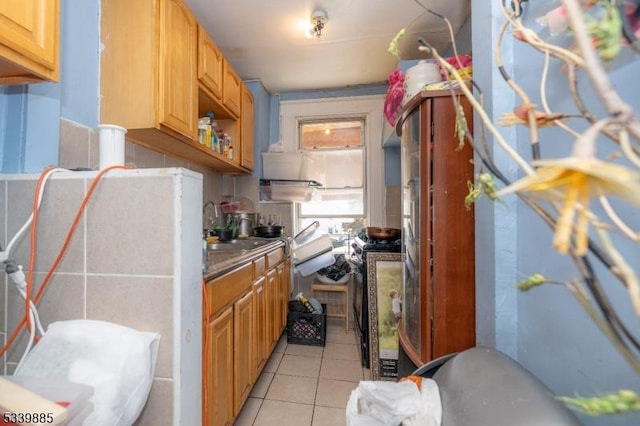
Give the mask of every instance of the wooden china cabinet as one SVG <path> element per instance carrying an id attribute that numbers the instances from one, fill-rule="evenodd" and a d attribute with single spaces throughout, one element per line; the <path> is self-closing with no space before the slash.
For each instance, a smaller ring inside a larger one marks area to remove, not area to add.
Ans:
<path id="1" fill-rule="evenodd" d="M 404 291 L 402 320 L 400 326 L 401 355 L 399 373 L 405 373 L 435 358 L 475 346 L 475 286 L 474 211 L 465 209 L 464 200 L 468 192 L 468 182 L 474 181 L 473 151 L 468 141 L 460 148 L 456 130 L 456 111 L 450 90 L 437 91 L 423 91 L 410 100 L 404 107 L 396 129 L 401 138 L 401 151 L 403 246 L 404 261 L 403 274 Z M 472 109 L 462 94 L 456 93 L 470 129 L 473 116 Z"/>

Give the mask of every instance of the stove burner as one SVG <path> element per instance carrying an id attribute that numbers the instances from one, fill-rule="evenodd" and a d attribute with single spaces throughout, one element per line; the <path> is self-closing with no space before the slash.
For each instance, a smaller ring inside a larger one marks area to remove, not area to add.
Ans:
<path id="1" fill-rule="evenodd" d="M 356 254 L 360 255 L 364 252 L 371 251 L 378 251 L 401 252 L 401 239 L 393 240 L 370 239 L 363 235 L 359 235 L 354 238 L 354 242 L 353 246 L 356 252 Z"/>

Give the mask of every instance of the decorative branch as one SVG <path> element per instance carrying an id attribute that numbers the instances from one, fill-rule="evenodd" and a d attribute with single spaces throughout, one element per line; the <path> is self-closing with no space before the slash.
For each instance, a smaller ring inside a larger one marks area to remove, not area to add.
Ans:
<path id="1" fill-rule="evenodd" d="M 458 97 L 460 92 L 467 98 L 479 120 L 474 136 L 467 130 L 465 117 L 458 117 L 457 122 L 480 161 L 475 183 L 468 182 L 470 191 L 464 204 L 474 203 L 483 193 L 493 200 L 512 191 L 554 231 L 554 247 L 561 254 L 568 254 L 580 277 L 563 284 L 573 295 L 597 326 L 635 371 L 640 374 L 640 343 L 636 330 L 625 323 L 595 272 L 592 262 L 600 262 L 625 289 L 636 317 L 640 319 L 640 282 L 636 271 L 611 239 L 610 232 L 640 244 L 640 232 L 636 232 L 609 202 L 608 195 L 615 195 L 633 206 L 640 206 L 640 124 L 632 107 L 624 101 L 615 90 L 603 62 L 620 50 L 621 35 L 617 29 L 617 13 L 625 9 L 611 0 L 584 1 L 576 0 L 561 0 L 576 48 L 567 49 L 545 41 L 523 23 L 521 17 L 521 0 L 513 0 L 508 8 L 505 0 L 501 1 L 505 21 L 498 29 L 495 63 L 503 79 L 520 101 L 513 113 L 503 114 L 503 125 L 526 125 L 532 150 L 532 161 L 526 161 L 503 136 L 483 107 L 481 91 L 474 80 L 469 81 L 447 60 L 422 37 L 417 40 L 448 75 L 455 110 L 461 116 Z M 503 62 L 502 45 L 510 29 L 513 36 L 544 56 L 538 94 L 542 104 L 543 111 L 535 111 L 532 96 L 508 72 Z M 546 87 L 551 60 L 560 61 L 561 68 L 566 71 L 568 91 L 577 113 L 568 114 L 556 112 L 548 100 Z M 538 148 L 543 143 L 544 127 L 559 127 L 568 139 L 559 139 L 573 144 L 572 153 L 566 158 L 543 159 Z M 597 399 L 569 398 L 564 401 L 576 409 L 604 401 L 602 412 L 607 412 L 607 403 L 624 399 L 627 405 L 623 411 L 640 410 L 640 397 L 634 392 L 624 390 Z M 495 161 L 484 132 L 493 137 L 496 147 L 508 155 L 527 176 L 515 182 L 510 182 Z M 588 110 L 580 95 L 578 71 L 584 73 L 606 112 L 603 118 Z M 524 291 L 542 285 L 558 283 L 539 274 L 534 274 L 518 285 Z M 599 145 L 604 142 L 616 144 L 616 150 L 604 159 L 598 158 Z M 589 200 L 596 197 L 604 209 L 606 222 L 589 209 Z M 589 226 L 597 232 L 599 244 L 587 235 Z M 625 165 L 614 164 L 612 160 L 623 156 L 629 162 Z M 505 188 L 497 191 L 491 175 L 504 184 Z M 470 83 L 478 89 L 475 97 Z M 577 124 L 588 126 L 578 131 Z M 457 48 L 452 40 L 457 57 Z M 623 412 L 617 409 L 608 412 Z"/>

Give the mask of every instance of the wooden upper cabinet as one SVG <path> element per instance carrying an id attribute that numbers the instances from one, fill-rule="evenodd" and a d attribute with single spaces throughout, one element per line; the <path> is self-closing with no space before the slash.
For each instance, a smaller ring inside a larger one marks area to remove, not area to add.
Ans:
<path id="1" fill-rule="evenodd" d="M 223 70 L 223 65 L 224 59 L 220 51 L 202 27 L 198 26 L 198 79 L 201 85 L 205 87 L 209 94 L 219 100 L 223 99 L 222 98 Z"/>
<path id="2" fill-rule="evenodd" d="M 197 136 L 197 97 L 196 66 L 197 32 L 196 21 L 181 0 L 110 0 L 102 2 L 101 27 L 101 41 L 104 47 L 101 54 L 101 94 L 100 123 L 120 125 L 128 129 L 126 138 L 154 149 L 164 151 L 179 146 L 174 139 L 179 139 L 187 143 L 194 141 Z"/>
<path id="3" fill-rule="evenodd" d="M 227 61 L 225 60 L 223 64 L 223 103 L 231 112 L 237 116 L 240 116 L 241 106 L 241 88 L 243 84 L 239 76 Z"/>
<path id="4" fill-rule="evenodd" d="M 189 10 L 181 0 L 167 0 L 160 3 L 160 20 L 159 27 L 160 35 L 159 48 L 160 96 L 159 123 L 167 126 L 193 140 L 197 138 L 197 85 L 195 79 L 195 70 L 197 58 L 197 22 Z"/>
<path id="5" fill-rule="evenodd" d="M 241 124 L 240 157 L 240 165 L 249 170 L 253 170 L 254 166 L 254 99 L 252 94 L 243 83 L 241 87 Z"/>
<path id="6" fill-rule="evenodd" d="M 247 169 L 240 166 L 240 157 L 231 159 L 197 142 L 198 118 L 213 112 L 220 128 L 225 130 L 235 144 L 241 141 L 240 104 L 240 88 L 242 83 L 231 67 L 227 65 L 219 50 L 203 30 L 183 0 L 103 0 L 101 6 L 101 43 L 103 47 L 100 58 L 100 123 L 125 126 L 127 140 L 165 154 L 205 166 L 221 173 L 247 173 Z"/>
<path id="7" fill-rule="evenodd" d="M 60 21 L 60 0 L 1 0 L 0 5 L 0 84 L 21 84 L 45 81 L 58 81 L 59 75 L 59 43 Z"/>

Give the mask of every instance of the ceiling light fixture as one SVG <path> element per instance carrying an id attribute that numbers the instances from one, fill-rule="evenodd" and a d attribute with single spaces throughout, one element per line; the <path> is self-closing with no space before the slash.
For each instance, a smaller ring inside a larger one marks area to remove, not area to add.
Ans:
<path id="1" fill-rule="evenodd" d="M 324 29 L 325 25 L 328 20 L 328 16 L 326 11 L 321 9 L 315 9 L 311 15 L 310 20 L 310 25 L 306 32 L 307 37 L 310 38 L 314 37 L 319 38 L 322 36 L 322 30 Z"/>

